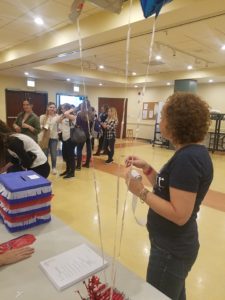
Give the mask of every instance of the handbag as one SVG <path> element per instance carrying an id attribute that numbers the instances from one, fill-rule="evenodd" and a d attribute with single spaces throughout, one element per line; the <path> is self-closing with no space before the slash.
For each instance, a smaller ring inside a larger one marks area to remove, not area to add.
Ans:
<path id="1" fill-rule="evenodd" d="M 50 133 L 50 129 L 48 123 L 47 125 L 48 118 L 49 117 L 45 115 L 44 118 L 43 123 L 43 127 L 38 137 L 38 143 L 42 150 L 44 149 L 48 149 L 49 145 Z"/>
<path id="2" fill-rule="evenodd" d="M 86 142 L 87 138 L 85 133 L 83 129 L 79 127 L 75 127 L 77 126 L 70 128 L 70 135 L 71 141 L 75 144 L 81 144 L 85 142 Z"/>
<path id="3" fill-rule="evenodd" d="M 40 135 L 41 135 L 40 139 L 38 143 L 42 150 L 43 149 L 48 149 L 49 142 L 50 136 L 50 131 L 49 127 L 46 131 L 46 129 L 43 129 Z"/>

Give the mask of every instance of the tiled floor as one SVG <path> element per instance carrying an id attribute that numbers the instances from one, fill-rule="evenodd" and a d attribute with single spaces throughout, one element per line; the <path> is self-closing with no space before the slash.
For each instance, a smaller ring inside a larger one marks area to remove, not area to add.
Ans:
<path id="1" fill-rule="evenodd" d="M 125 157 L 130 154 L 138 155 L 149 161 L 157 170 L 173 155 L 173 151 L 156 147 L 154 148 L 149 144 L 138 142 L 127 142 L 117 145 L 115 153 L 115 163 L 111 165 L 105 165 L 104 162 L 105 157 L 96 157 L 93 162 L 94 168 L 84 169 L 76 173 L 75 179 L 64 180 L 60 177 L 51 175 L 50 179 L 53 183 L 53 189 L 55 196 L 53 200 L 53 214 L 57 216 L 74 229 L 83 235 L 96 245 L 100 246 L 96 200 L 95 191 L 95 181 L 98 192 L 101 223 L 104 251 L 112 255 L 114 242 L 116 235 L 117 245 L 120 236 L 121 228 L 122 213 L 125 199 L 126 200 L 124 229 L 123 233 L 121 250 L 118 260 L 140 276 L 145 278 L 146 269 L 150 247 L 147 232 L 145 228 L 138 225 L 134 218 L 131 207 L 131 195 L 127 194 L 127 190 L 123 178 L 125 170 L 123 163 Z M 225 156 L 217 154 L 212 155 L 215 170 L 214 181 L 201 209 L 198 220 L 201 246 L 198 258 L 187 280 L 187 295 L 189 300 L 225 300 L 225 186 L 224 182 L 225 176 Z M 146 217 L 147 207 L 142 204 L 138 204 L 137 215 L 141 218 Z M 63 163 L 59 158 L 58 165 L 58 170 L 63 171 Z M 116 208 L 117 202 L 119 207 L 118 214 L 117 231 L 116 228 Z M 117 199 L 117 192 L 119 191 L 119 199 Z"/>

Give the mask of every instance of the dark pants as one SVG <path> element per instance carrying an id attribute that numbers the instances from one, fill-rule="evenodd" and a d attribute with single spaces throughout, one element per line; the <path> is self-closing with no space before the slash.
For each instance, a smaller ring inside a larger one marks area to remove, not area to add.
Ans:
<path id="1" fill-rule="evenodd" d="M 151 240 L 151 250 L 150 254 L 146 280 L 149 283 L 173 300 L 186 300 L 185 284 L 185 280 L 190 270 L 196 259 L 197 254 L 191 258 L 187 259 L 181 259 L 176 257 L 171 254 L 166 250 L 159 247 Z"/>
<path id="2" fill-rule="evenodd" d="M 74 143 L 72 143 L 71 139 L 67 139 L 69 140 L 63 141 L 63 159 L 65 160 L 66 164 L 66 169 L 67 173 L 73 173 L 74 175 L 75 169 L 75 157 L 74 150 L 75 146 Z"/>
<path id="3" fill-rule="evenodd" d="M 101 151 L 106 149 L 106 145 L 105 142 L 106 138 L 105 129 L 104 129 L 101 136 L 99 138 L 99 142 L 97 152 L 99 155 Z"/>
<path id="4" fill-rule="evenodd" d="M 45 162 L 47 163 L 41 165 L 34 168 L 30 168 L 27 170 L 32 170 L 38 174 L 46 178 L 47 178 L 50 172 L 50 167 L 48 162 Z M 8 167 L 7 173 L 17 172 L 22 171 L 24 171 L 24 167 L 23 169 L 22 166 L 18 164 L 16 164 L 14 165 L 9 168 Z"/>
<path id="5" fill-rule="evenodd" d="M 47 162 L 44 164 L 31 169 L 32 170 L 38 174 L 46 178 L 49 176 L 50 171 L 50 167 L 48 162 Z"/>
<path id="6" fill-rule="evenodd" d="M 95 138 L 93 136 L 91 139 L 91 149 L 94 150 L 94 144 Z"/>
<path id="7" fill-rule="evenodd" d="M 113 159 L 114 153 L 115 142 L 115 138 L 111 139 L 106 139 L 106 148 L 108 156 L 108 159 L 111 159 L 109 160 Z"/>
<path id="8" fill-rule="evenodd" d="M 82 156 L 82 152 L 84 145 L 86 143 L 86 164 L 89 164 L 90 162 L 92 150 L 91 144 L 91 140 L 89 137 L 86 141 L 86 142 L 81 144 L 78 144 L 77 147 L 77 166 L 79 167 L 81 166 Z"/>

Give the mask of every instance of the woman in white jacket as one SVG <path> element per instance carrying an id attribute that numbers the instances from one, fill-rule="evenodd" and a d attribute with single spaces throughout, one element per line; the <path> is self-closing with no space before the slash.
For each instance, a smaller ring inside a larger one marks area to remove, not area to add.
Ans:
<path id="1" fill-rule="evenodd" d="M 57 174 L 56 166 L 57 158 L 58 133 L 58 121 L 60 117 L 56 114 L 56 106 L 54 102 L 49 102 L 47 106 L 46 112 L 47 113 L 40 116 L 40 122 L 41 132 L 39 135 L 39 144 L 41 147 L 47 158 L 50 151 L 51 158 L 52 174 Z M 45 136 L 47 139 L 45 144 L 40 143 L 44 140 Z"/>

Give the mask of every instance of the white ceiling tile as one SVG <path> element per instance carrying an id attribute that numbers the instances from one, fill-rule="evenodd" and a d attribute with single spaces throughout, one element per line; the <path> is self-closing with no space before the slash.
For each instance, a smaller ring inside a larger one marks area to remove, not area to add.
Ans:
<path id="1" fill-rule="evenodd" d="M 2 48 L 4 44 L 6 48 L 7 47 L 14 45 L 23 41 L 26 39 L 26 35 L 22 33 L 18 33 L 18 31 L 15 35 L 15 31 L 4 29 L 5 30 L 0 29 L 0 35 L 1 37 L 0 42 L 1 48 Z"/>
<path id="2" fill-rule="evenodd" d="M 14 18 L 7 16 L 9 17 L 1 15 L 0 16 L 0 30 L 2 28 L 13 20 L 14 20 Z"/>
<path id="3" fill-rule="evenodd" d="M 55 1 L 48 1 L 48 2 L 43 5 L 42 5 L 35 9 L 32 9 L 33 18 L 33 16 L 41 16 L 44 21 L 47 27 L 48 26 L 53 26 L 63 21 L 64 20 L 68 20 L 68 24 L 70 23 L 69 19 L 69 15 L 70 11 L 67 7 L 59 3 L 55 3 Z"/>
<path id="4" fill-rule="evenodd" d="M 15 18 L 24 14 L 28 12 L 29 10 L 34 8 L 49 1 L 50 0 L 31 0 L 1 0 L 0 3 L 0 15 L 3 14 Z"/>

